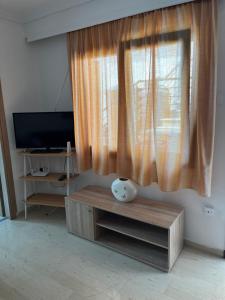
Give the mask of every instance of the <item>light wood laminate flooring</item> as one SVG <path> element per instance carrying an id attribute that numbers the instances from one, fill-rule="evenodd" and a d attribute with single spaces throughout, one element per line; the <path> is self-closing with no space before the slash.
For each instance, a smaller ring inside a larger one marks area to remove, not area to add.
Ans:
<path id="1" fill-rule="evenodd" d="M 107 300 L 225 300 L 225 260 L 191 248 L 186 247 L 170 273 L 164 273 L 127 257 L 100 246 L 67 233 L 65 222 L 65 214 L 63 209 L 59 208 L 53 212 L 51 208 L 40 208 L 36 207 L 28 213 L 29 218 L 26 222 L 22 216 L 14 221 L 7 220 L 0 222 L 0 299 L 9 300 Z M 51 212 L 47 216 L 46 212 Z"/>

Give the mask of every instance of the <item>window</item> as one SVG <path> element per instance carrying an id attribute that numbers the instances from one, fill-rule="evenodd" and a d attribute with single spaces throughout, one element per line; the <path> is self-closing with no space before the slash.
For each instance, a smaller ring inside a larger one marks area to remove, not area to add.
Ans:
<path id="1" fill-rule="evenodd" d="M 184 103 L 189 101 L 190 79 L 190 67 L 191 63 L 190 54 L 190 31 L 186 30 L 142 39 L 132 40 L 124 43 L 121 48 L 120 54 L 124 58 L 126 66 L 131 66 L 128 71 L 125 67 L 124 72 L 126 88 L 126 92 L 133 106 L 132 111 L 135 127 L 135 144 L 142 143 L 145 138 L 150 134 L 154 135 L 153 127 L 157 134 L 156 143 L 163 149 L 164 142 L 168 144 L 168 139 L 164 138 L 169 136 L 170 151 L 174 152 L 178 151 L 177 146 L 177 136 L 181 134 L 184 120 L 183 109 L 187 108 Z M 151 107 L 154 115 L 147 120 L 146 107 Z M 147 105 L 147 101 L 152 101 L 152 105 Z M 145 134 L 142 133 L 144 127 L 145 129 Z M 154 126 L 150 123 L 154 121 Z"/>

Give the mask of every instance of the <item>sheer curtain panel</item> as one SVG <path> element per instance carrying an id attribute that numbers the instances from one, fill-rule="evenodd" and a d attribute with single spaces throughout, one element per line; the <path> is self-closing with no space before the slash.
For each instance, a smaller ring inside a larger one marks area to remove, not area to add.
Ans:
<path id="1" fill-rule="evenodd" d="M 181 188 L 191 188 L 197 190 L 201 195 L 210 196 L 213 152 L 214 143 L 216 64 L 216 0 L 201 0 L 137 15 L 68 33 L 68 47 L 71 75 L 75 128 L 75 139 L 79 170 L 84 171 L 91 168 L 98 174 L 105 175 L 112 173 L 133 179 L 136 183 L 146 186 L 156 181 L 162 191 L 175 191 Z"/>

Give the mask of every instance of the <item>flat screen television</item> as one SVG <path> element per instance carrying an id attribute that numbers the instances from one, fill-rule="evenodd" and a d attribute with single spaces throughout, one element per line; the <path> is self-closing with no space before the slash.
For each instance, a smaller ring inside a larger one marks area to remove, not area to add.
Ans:
<path id="1" fill-rule="evenodd" d="M 74 147 L 75 143 L 74 132 L 74 125 L 73 112 L 31 112 L 27 113 L 13 113 L 14 128 L 15 132 L 16 148 L 40 149 L 61 148 L 66 148 L 67 144 L 67 140 L 71 142 L 71 146 Z"/>

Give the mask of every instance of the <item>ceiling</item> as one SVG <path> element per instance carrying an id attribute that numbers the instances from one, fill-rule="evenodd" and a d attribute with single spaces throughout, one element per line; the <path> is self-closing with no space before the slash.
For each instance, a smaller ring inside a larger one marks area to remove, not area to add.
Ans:
<path id="1" fill-rule="evenodd" d="M 12 20 L 24 23 L 28 22 L 47 16 L 47 15 L 56 13 L 60 11 L 65 10 L 74 6 L 82 4 L 93 1 L 94 0 L 0 0 L 0 14 Z"/>

